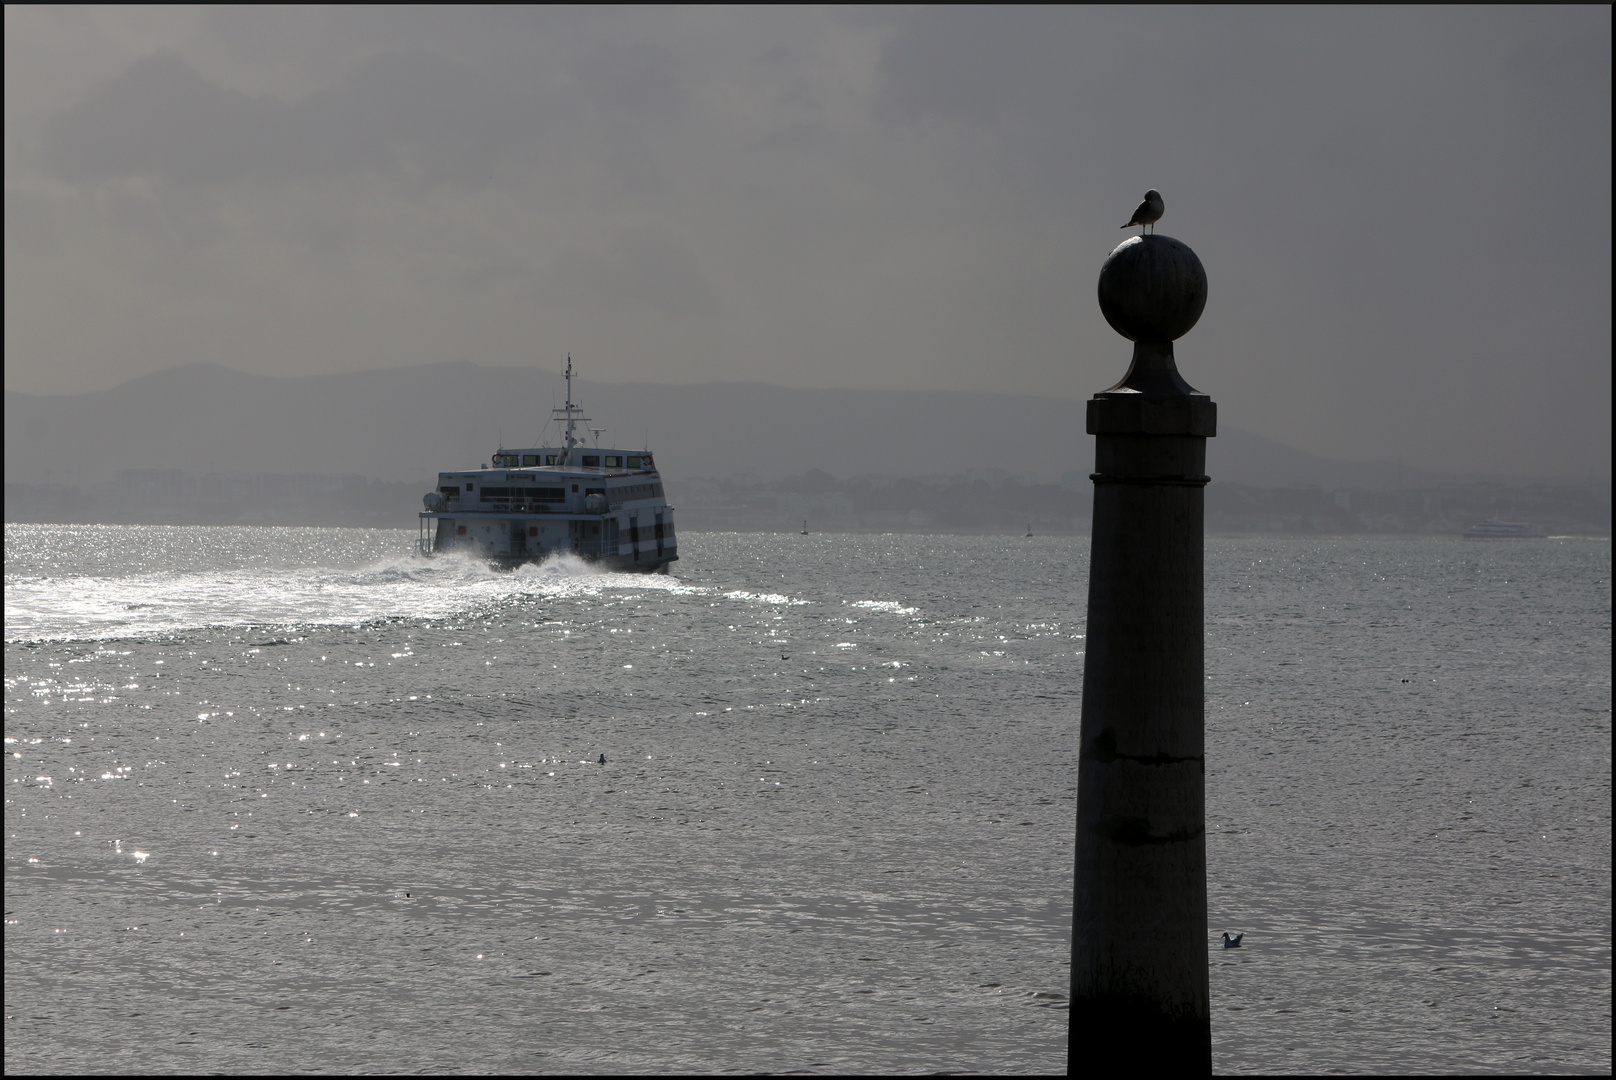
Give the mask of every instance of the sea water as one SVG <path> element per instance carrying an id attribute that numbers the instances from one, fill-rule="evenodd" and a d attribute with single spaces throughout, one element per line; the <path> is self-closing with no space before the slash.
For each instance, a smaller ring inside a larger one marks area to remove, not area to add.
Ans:
<path id="1" fill-rule="evenodd" d="M 686 534 L 671 576 L 605 574 L 568 558 L 503 574 L 471 561 L 414 557 L 411 531 L 6 525 L 5 1065 L 8 1071 L 453 1072 L 1059 1072 L 1066 1068 L 1076 747 L 1084 644 L 1087 542 L 1068 538 Z M 1593 1071 L 1611 1068 L 1611 578 L 1608 540 L 1495 543 L 1329 540 L 1208 540 L 1206 605 L 1209 936 L 1215 1068 L 1221 1072 Z M 1246 934 L 1241 950 L 1219 948 L 1222 930 Z"/>

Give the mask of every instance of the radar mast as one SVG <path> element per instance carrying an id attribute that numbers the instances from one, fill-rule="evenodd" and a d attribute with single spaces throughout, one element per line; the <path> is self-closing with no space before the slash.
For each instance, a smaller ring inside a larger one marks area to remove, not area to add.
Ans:
<path id="1" fill-rule="evenodd" d="M 553 409 L 553 419 L 560 421 L 564 419 L 564 449 L 560 464 L 564 465 L 570 463 L 573 448 L 578 442 L 575 436 L 575 426 L 577 422 L 589 423 L 591 418 L 582 416 L 582 409 L 574 405 L 571 396 L 572 362 L 569 352 L 565 374 L 567 389 L 565 407 Z"/>

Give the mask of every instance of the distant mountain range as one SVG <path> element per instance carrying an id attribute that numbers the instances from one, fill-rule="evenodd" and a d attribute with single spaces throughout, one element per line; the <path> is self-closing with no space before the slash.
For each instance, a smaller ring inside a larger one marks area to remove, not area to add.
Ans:
<path id="1" fill-rule="evenodd" d="M 463 362 L 342 374 L 270 378 L 203 362 L 143 376 L 106 391 L 56 397 L 5 392 L 5 476 L 8 483 L 97 484 L 130 467 L 231 472 L 351 474 L 430 487 L 437 471 L 480 466 L 500 446 L 538 445 L 552 408 L 562 403 L 566 391 L 560 374 L 535 368 L 487 367 Z M 1051 483 L 1070 473 L 1086 477 L 1094 458 L 1082 401 L 1017 395 L 931 391 L 807 390 L 742 381 L 684 385 L 596 383 L 574 379 L 574 395 L 610 444 L 652 448 L 668 478 L 749 475 L 768 481 L 819 469 L 841 478 L 873 474 L 895 477 L 957 475 L 988 468 Z M 1482 479 L 1439 474 L 1390 462 L 1349 462 L 1318 457 L 1222 423 L 1208 448 L 1208 472 L 1216 479 L 1263 487 L 1309 487 L 1373 490 Z"/>

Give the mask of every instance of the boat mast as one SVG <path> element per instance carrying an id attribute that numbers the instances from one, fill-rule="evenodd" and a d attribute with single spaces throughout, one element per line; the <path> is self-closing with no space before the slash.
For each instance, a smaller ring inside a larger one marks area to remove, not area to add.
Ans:
<path id="1" fill-rule="evenodd" d="M 554 419 L 559 420 L 565 418 L 564 441 L 564 450 L 559 464 L 565 465 L 570 463 L 573 448 L 578 442 L 575 436 L 575 425 L 578 420 L 588 424 L 590 418 L 581 416 L 581 408 L 574 405 L 571 397 L 572 363 L 569 352 L 565 374 L 567 388 L 565 408 L 553 409 Z"/>

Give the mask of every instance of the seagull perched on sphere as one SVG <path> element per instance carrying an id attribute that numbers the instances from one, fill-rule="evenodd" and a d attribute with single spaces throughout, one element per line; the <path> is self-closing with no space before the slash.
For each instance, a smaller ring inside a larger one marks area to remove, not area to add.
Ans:
<path id="1" fill-rule="evenodd" d="M 1129 222 L 1120 228 L 1127 228 L 1137 225 L 1141 226 L 1143 236 L 1143 227 L 1148 225 L 1153 227 L 1154 223 L 1162 217 L 1164 212 L 1164 202 L 1159 192 L 1154 189 L 1150 189 L 1145 194 L 1144 199 L 1134 212 Z"/>

